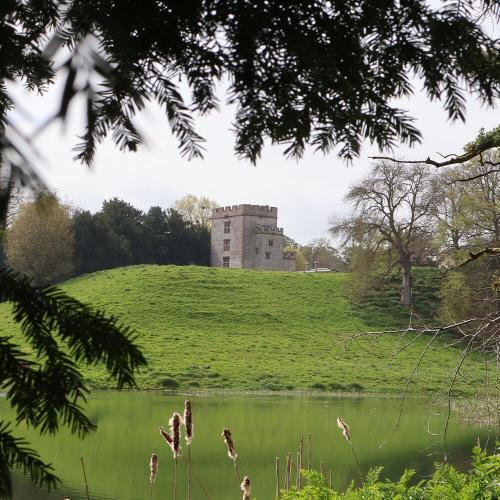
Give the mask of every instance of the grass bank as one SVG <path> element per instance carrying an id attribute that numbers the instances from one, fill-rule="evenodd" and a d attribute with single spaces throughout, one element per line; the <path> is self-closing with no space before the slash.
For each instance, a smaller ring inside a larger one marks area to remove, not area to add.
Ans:
<path id="1" fill-rule="evenodd" d="M 288 273 L 196 267 L 156 266 L 152 265 L 121 268 L 87 275 L 66 282 L 61 287 L 70 295 L 119 317 L 122 322 L 134 328 L 150 366 L 138 375 L 139 388 L 262 390 L 317 390 L 390 393 L 400 391 L 429 338 L 418 338 L 395 358 L 394 353 L 412 339 L 408 334 L 404 339 L 395 335 L 360 337 L 354 341 L 350 340 L 354 334 L 370 330 L 404 325 L 408 314 L 398 305 L 397 283 L 388 279 L 360 305 L 351 304 L 347 297 L 348 275 L 339 273 L 323 274 Z M 459 357 L 458 349 L 442 348 L 448 338 L 441 338 L 428 352 L 409 390 L 415 394 L 443 389 Z M 430 321 L 437 307 L 435 271 L 416 269 L 416 306 L 424 321 Z M 94 387 L 105 388 L 110 384 L 102 367 L 87 367 L 84 373 Z M 17 336 L 18 332 L 12 322 L 8 304 L 0 304 L 0 331 Z M 484 377 L 482 365 L 472 359 L 464 367 L 478 383 Z M 467 394 L 473 389 L 469 383 L 457 386 L 460 393 Z"/>

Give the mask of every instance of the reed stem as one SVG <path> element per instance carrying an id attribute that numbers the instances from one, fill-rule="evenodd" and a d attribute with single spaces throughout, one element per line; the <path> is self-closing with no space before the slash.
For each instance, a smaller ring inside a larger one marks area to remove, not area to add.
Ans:
<path id="1" fill-rule="evenodd" d="M 280 481 L 279 480 L 279 457 L 276 457 L 275 465 L 276 479 L 276 498 L 280 499 L 280 489 L 279 485 Z"/>
<path id="2" fill-rule="evenodd" d="M 364 483 L 363 475 L 361 469 L 359 461 L 353 445 L 351 441 L 350 440 L 348 441 L 351 447 L 356 463 L 357 466 L 357 470 L 359 474 L 362 486 Z"/>
<path id="3" fill-rule="evenodd" d="M 323 477 L 326 481 L 326 477 L 324 471 L 324 465 L 322 460 L 320 463 L 320 472 Z"/>
<path id="4" fill-rule="evenodd" d="M 303 455 L 304 441 L 304 437 L 305 436 L 301 435 L 300 444 L 299 442 L 300 460 L 300 467 L 302 466 L 303 460 Z"/>
<path id="5" fill-rule="evenodd" d="M 198 483 L 200 487 L 207 497 L 208 498 L 210 499 L 210 496 L 207 491 L 202 482 L 192 468 L 191 469 L 190 474 L 193 476 Z M 181 459 L 185 459 L 184 458 L 181 454 Z"/>
<path id="6" fill-rule="evenodd" d="M 173 493 L 173 499 L 176 500 L 177 488 L 177 458 L 175 458 L 174 461 L 174 474 Z"/>
<path id="7" fill-rule="evenodd" d="M 290 451 L 289 451 L 286 456 L 286 462 L 285 479 L 285 483 L 284 487 L 287 492 L 289 491 L 290 485 L 291 465 L 291 455 Z"/>
<path id="8" fill-rule="evenodd" d="M 300 488 L 300 460 L 301 456 L 300 455 L 300 451 L 298 451 L 297 453 L 297 457 L 296 476 L 296 487 L 298 491 Z"/>
<path id="9" fill-rule="evenodd" d="M 188 446 L 188 490 L 187 492 L 188 500 L 192 499 L 191 498 L 191 448 L 192 447 Z"/>
<path id="10" fill-rule="evenodd" d="M 208 499 L 210 499 L 210 496 L 207 491 L 203 484 L 199 478 L 194 471 L 191 471 L 191 472 L 193 476 L 197 481 L 200 487 L 205 494 Z"/>
<path id="11" fill-rule="evenodd" d="M 83 456 L 80 457 L 81 461 L 81 462 L 83 474 L 85 486 L 87 500 L 91 500 L 90 499 L 87 480 L 86 473 L 85 469 Z"/>
<path id="12" fill-rule="evenodd" d="M 331 490 L 332 486 L 332 471 L 330 468 L 329 473 L 329 487 Z"/>
<path id="13" fill-rule="evenodd" d="M 238 460 L 234 460 L 234 465 L 238 481 L 238 483 L 241 483 L 241 480 L 238 466 L 237 461 Z"/>
<path id="14" fill-rule="evenodd" d="M 309 472 L 311 466 L 312 442 L 312 437 L 311 433 L 308 433 L 308 443 L 309 447 L 308 452 L 308 463 L 307 468 Z"/>

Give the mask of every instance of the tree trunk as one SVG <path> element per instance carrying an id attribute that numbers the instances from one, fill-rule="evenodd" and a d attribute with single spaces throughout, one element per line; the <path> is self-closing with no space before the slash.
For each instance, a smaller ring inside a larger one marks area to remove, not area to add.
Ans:
<path id="1" fill-rule="evenodd" d="M 460 249 L 459 243 L 460 241 L 460 235 L 458 230 L 452 230 L 452 243 L 454 250 L 458 252 Z"/>
<path id="2" fill-rule="evenodd" d="M 400 255 L 400 262 L 402 274 L 402 282 L 400 288 L 400 301 L 403 306 L 408 307 L 412 307 L 412 293 L 411 270 L 411 266 L 410 257 L 407 255 Z"/>

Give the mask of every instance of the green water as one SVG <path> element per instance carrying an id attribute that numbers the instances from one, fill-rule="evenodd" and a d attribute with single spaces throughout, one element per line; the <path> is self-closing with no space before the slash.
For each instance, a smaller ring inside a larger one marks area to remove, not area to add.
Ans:
<path id="1" fill-rule="evenodd" d="M 312 467 L 318 468 L 323 460 L 325 471 L 331 470 L 335 488 L 344 488 L 357 476 L 352 453 L 334 422 L 339 414 L 350 424 L 354 444 L 364 473 L 373 465 L 384 465 L 384 475 L 395 478 L 407 467 L 416 469 L 421 477 L 429 473 L 434 462 L 443 456 L 436 453 L 442 448 L 426 449 L 440 438 L 428 434 L 428 425 L 433 432 L 441 430 L 444 416 L 435 415 L 436 407 L 431 412 L 422 399 L 407 400 L 399 431 L 382 447 L 378 446 L 390 436 L 399 411 L 400 400 L 391 398 L 376 397 L 352 398 L 248 395 L 230 396 L 190 396 L 193 406 L 195 435 L 191 448 L 193 470 L 203 483 L 212 499 L 220 500 L 241 498 L 233 462 L 229 460 L 220 434 L 225 425 L 231 428 L 235 442 L 240 473 L 252 479 L 252 497 L 261 500 L 274 498 L 275 480 L 275 457 L 280 456 L 283 476 L 284 456 L 289 449 L 295 457 L 301 433 L 306 437 L 303 464 L 307 468 L 307 450 L 308 432 L 312 437 Z M 88 405 L 88 413 L 99 429 L 82 441 L 63 430 L 54 437 L 40 437 L 19 427 L 16 433 L 29 439 L 45 460 L 52 462 L 63 484 L 53 495 L 34 488 L 16 473 L 14 498 L 18 500 L 33 499 L 61 499 L 67 496 L 73 500 L 85 498 L 79 456 L 84 455 L 91 499 L 149 499 L 149 457 L 155 449 L 159 456 L 159 475 L 153 491 L 153 499 L 172 499 L 173 463 L 171 453 L 156 430 L 156 424 L 167 426 L 168 418 L 174 410 L 182 411 L 185 396 L 154 393 L 93 393 Z M 448 437 L 448 450 L 451 461 L 461 468 L 466 468 L 471 449 L 479 436 L 484 438 L 487 431 L 453 420 Z M 178 465 L 178 500 L 186 499 L 186 463 L 181 460 Z M 3 418 L 13 416 L 5 400 L 0 400 L 0 414 Z M 193 478 L 192 499 L 206 498 Z M 183 441 L 184 453 L 187 457 L 187 447 Z"/>

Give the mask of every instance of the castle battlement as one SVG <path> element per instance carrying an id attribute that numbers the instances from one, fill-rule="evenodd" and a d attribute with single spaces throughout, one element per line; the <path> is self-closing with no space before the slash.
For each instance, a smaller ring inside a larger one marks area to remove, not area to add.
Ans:
<path id="1" fill-rule="evenodd" d="M 296 252 L 290 251 L 284 251 L 283 254 L 283 259 L 291 259 L 295 260 L 296 258 Z"/>
<path id="2" fill-rule="evenodd" d="M 216 208 L 212 210 L 212 214 L 211 218 L 215 219 L 227 217 L 248 215 L 270 217 L 277 218 L 277 207 L 271 207 L 267 205 L 260 205 L 242 204 L 240 205 L 236 205 Z"/>
<path id="3" fill-rule="evenodd" d="M 254 230 L 256 234 L 277 234 L 282 235 L 283 233 L 283 228 L 275 227 L 277 226 L 267 225 L 256 225 Z"/>

